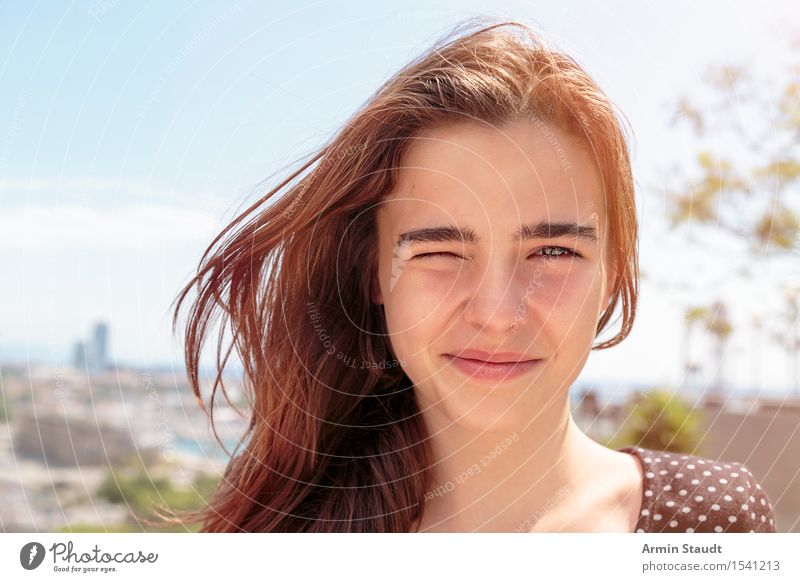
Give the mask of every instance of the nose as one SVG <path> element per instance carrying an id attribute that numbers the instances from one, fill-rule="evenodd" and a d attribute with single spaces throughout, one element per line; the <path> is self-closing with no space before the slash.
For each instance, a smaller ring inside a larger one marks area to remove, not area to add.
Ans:
<path id="1" fill-rule="evenodd" d="M 490 334 L 495 333 L 499 336 L 514 332 L 526 323 L 528 318 L 528 298 L 525 293 L 524 286 L 520 285 L 518 267 L 516 273 L 513 266 L 509 267 L 496 265 L 487 269 L 478 283 L 464 311 L 464 318 L 466 322 Z"/>

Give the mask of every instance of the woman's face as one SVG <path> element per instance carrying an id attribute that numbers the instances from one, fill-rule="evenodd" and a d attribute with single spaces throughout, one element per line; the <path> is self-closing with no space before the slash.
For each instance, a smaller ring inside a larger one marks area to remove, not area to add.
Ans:
<path id="1" fill-rule="evenodd" d="M 382 203 L 377 213 L 379 288 L 373 288 L 373 301 L 383 303 L 391 347 L 415 387 L 415 395 L 425 416 L 443 428 L 453 423 L 475 431 L 520 429 L 548 405 L 563 411 L 569 388 L 587 360 L 600 316 L 607 305 L 613 277 L 606 252 L 606 213 L 600 177 L 591 154 L 580 140 L 544 122 L 516 121 L 497 129 L 478 124 L 457 124 L 424 132 L 415 138 L 404 159 L 397 188 Z M 491 366 L 486 360 L 505 362 L 539 360 L 525 365 Z M 486 351 L 489 355 L 462 353 L 467 349 Z M 461 353 L 469 359 L 452 358 Z"/>

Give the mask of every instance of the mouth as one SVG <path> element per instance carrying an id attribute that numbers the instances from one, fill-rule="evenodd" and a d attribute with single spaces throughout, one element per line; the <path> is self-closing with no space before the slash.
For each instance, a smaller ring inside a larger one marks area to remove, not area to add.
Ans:
<path id="1" fill-rule="evenodd" d="M 471 379 L 499 381 L 511 380 L 527 373 L 538 367 L 543 360 L 537 359 L 497 362 L 457 356 L 450 354 L 442 354 L 445 358 L 457 370 L 466 375 Z"/>

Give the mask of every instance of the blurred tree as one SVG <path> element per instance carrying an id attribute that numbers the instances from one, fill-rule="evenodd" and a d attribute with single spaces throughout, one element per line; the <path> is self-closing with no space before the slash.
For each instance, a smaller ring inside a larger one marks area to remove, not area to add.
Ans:
<path id="1" fill-rule="evenodd" d="M 708 308 L 699 306 L 687 307 L 684 313 L 684 358 L 685 378 L 684 383 L 690 387 L 693 387 L 696 374 L 699 370 L 699 366 L 694 359 L 694 332 L 696 327 L 707 320 L 708 314 Z"/>
<path id="2" fill-rule="evenodd" d="M 720 301 L 716 301 L 712 306 L 709 314 L 706 319 L 706 328 L 713 337 L 715 341 L 715 357 L 716 361 L 715 370 L 715 376 L 713 384 L 713 390 L 718 393 L 722 393 L 724 381 L 724 357 L 726 349 L 730 336 L 733 332 L 733 326 L 728 317 L 726 306 Z"/>
<path id="3" fill-rule="evenodd" d="M 727 284 L 731 279 L 744 277 L 759 283 L 763 295 L 763 283 L 773 281 L 777 293 L 785 282 L 774 278 L 775 269 L 761 277 L 756 271 L 761 267 L 770 268 L 764 259 L 777 260 L 789 270 L 797 266 L 800 255 L 800 85 L 797 81 L 800 64 L 783 69 L 726 64 L 709 68 L 702 82 L 692 93 L 677 100 L 672 121 L 673 126 L 687 126 L 693 142 L 685 150 L 689 155 L 668 174 L 675 180 L 667 189 L 667 213 L 670 230 L 687 234 L 691 242 L 708 250 L 721 250 L 711 242 L 745 243 L 728 256 L 738 264 L 728 270 L 728 262 L 714 260 L 714 268 L 721 267 L 727 272 L 714 271 L 719 277 L 711 283 L 702 276 L 691 282 L 698 292 Z M 711 307 L 717 316 L 704 316 L 687 310 L 687 317 L 697 317 L 685 322 L 687 342 L 696 321 L 703 321 L 715 342 L 715 377 L 713 386 L 716 391 L 723 389 L 722 358 L 733 328 L 723 306 L 717 305 Z M 759 335 L 764 331 L 786 351 L 790 359 L 797 361 L 798 343 L 785 325 L 786 313 L 762 311 L 754 327 Z M 687 374 L 692 365 L 689 345 L 685 346 Z M 800 371 L 794 369 L 795 386 L 799 383 Z M 757 307 L 776 305 L 775 301 L 768 300 Z"/>
<path id="4" fill-rule="evenodd" d="M 702 414 L 691 407 L 674 393 L 664 388 L 655 388 L 643 393 L 636 393 L 623 409 L 626 422 L 607 444 L 609 448 L 616 449 L 633 445 L 656 450 L 694 454 L 699 454 L 698 447 L 702 437 L 700 430 Z"/>
<path id="5" fill-rule="evenodd" d="M 764 318 L 762 314 L 757 312 L 751 315 L 751 323 L 752 329 L 751 340 L 753 344 L 751 348 L 754 364 L 754 372 L 753 385 L 761 391 L 763 383 L 761 368 L 761 362 L 763 350 L 764 334 Z"/>
<path id="6" fill-rule="evenodd" d="M 792 279 L 787 281 L 784 290 L 785 306 L 779 326 L 771 331 L 772 339 L 783 347 L 790 359 L 791 373 L 793 380 L 793 388 L 796 394 L 800 396 L 800 279 Z"/>
<path id="7" fill-rule="evenodd" d="M 693 331 L 700 324 L 714 338 L 715 375 L 712 386 L 714 391 L 721 392 L 724 384 L 724 357 L 729 339 L 734 329 L 727 313 L 727 309 L 724 303 L 718 300 L 709 307 L 695 306 L 687 308 L 684 313 L 685 338 L 684 349 L 684 356 L 687 384 L 694 385 L 689 380 L 699 368 L 693 361 Z"/>
<path id="8" fill-rule="evenodd" d="M 176 487 L 164 472 L 164 467 L 146 467 L 140 463 L 135 463 L 131 466 L 112 469 L 96 492 L 96 496 L 111 503 L 126 505 L 129 515 L 128 523 L 118 526 L 122 528 L 130 527 L 130 531 L 187 531 L 184 527 L 161 526 L 156 511 L 182 511 L 198 509 L 208 502 L 216 487 L 220 477 L 220 475 L 202 474 L 197 477 L 190 486 Z M 188 531 L 197 531 L 198 525 Z"/>
<path id="9" fill-rule="evenodd" d="M 10 404 L 4 395 L 0 395 L 0 422 L 5 423 L 10 421 L 12 417 Z"/>
<path id="10" fill-rule="evenodd" d="M 687 122 L 696 138 L 702 145 L 704 138 L 712 137 L 717 154 L 700 145 L 694 156 L 695 176 L 679 176 L 679 185 L 669 192 L 669 216 L 673 229 L 689 222 L 721 229 L 748 243 L 750 250 L 762 257 L 770 250 L 778 254 L 797 252 L 800 248 L 800 179 L 800 86 L 796 81 L 800 66 L 791 71 L 786 82 L 770 93 L 769 84 L 752 78 L 747 68 L 726 65 L 709 68 L 704 82 L 712 95 L 712 101 L 702 105 L 686 97 L 679 99 L 672 123 Z M 729 140 L 719 140 L 725 134 L 732 136 Z"/>

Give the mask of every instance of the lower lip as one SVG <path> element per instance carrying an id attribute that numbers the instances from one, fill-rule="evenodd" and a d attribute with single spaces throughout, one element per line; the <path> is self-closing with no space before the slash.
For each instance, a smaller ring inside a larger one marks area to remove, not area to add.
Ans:
<path id="1" fill-rule="evenodd" d="M 498 380 L 505 381 L 513 379 L 525 374 L 538 366 L 543 360 L 530 360 L 522 362 L 506 363 L 494 363 L 471 359 L 461 358 L 447 354 L 445 354 L 445 358 L 449 360 L 455 368 L 473 379 Z"/>

